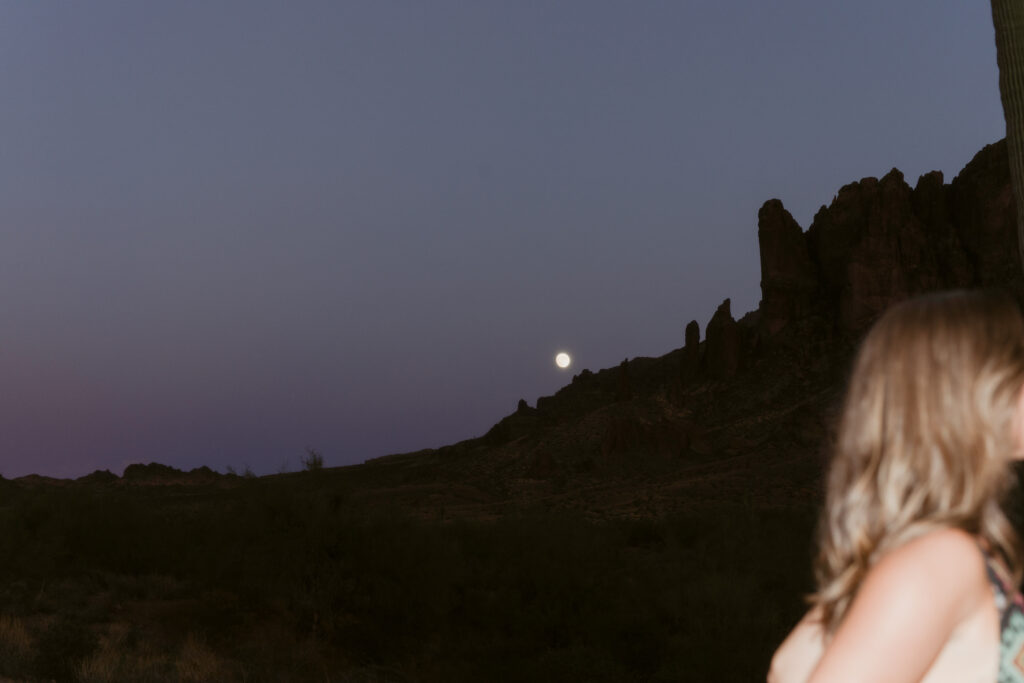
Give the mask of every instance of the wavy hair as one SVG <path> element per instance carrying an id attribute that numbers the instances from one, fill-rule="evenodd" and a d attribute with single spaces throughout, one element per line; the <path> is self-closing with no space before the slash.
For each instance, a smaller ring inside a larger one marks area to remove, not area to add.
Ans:
<path id="1" fill-rule="evenodd" d="M 884 553 L 933 528 L 958 527 L 980 539 L 1009 565 L 1017 583 L 1021 579 L 1019 541 L 1001 506 L 1014 479 L 1009 465 L 1016 452 L 1014 416 L 1024 380 L 1024 323 L 1017 305 L 1005 295 L 975 291 L 953 291 L 912 299 L 893 306 L 875 323 L 860 347 L 848 386 L 827 481 L 826 502 L 819 526 L 819 549 L 815 564 L 817 590 L 809 600 L 820 607 L 827 633 L 835 632 L 868 571 Z"/>

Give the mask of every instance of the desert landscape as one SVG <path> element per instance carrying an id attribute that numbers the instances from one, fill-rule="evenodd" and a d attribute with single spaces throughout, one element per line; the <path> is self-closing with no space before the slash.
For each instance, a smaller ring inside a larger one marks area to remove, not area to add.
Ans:
<path id="1" fill-rule="evenodd" d="M 939 172 L 923 175 L 912 188 L 898 170 L 845 185 L 804 231 L 777 199 L 766 201 L 758 214 L 762 296 L 759 308 L 736 319 L 727 299 L 706 324 L 681 321 L 679 347 L 659 357 L 628 358 L 616 367 L 581 371 L 556 394 L 520 403 L 482 436 L 445 447 L 377 458 L 355 466 L 327 467 L 311 453 L 301 471 L 258 476 L 144 463 L 69 480 L 32 476 L 0 480 L 0 675 L 10 680 L 109 681 L 746 681 L 763 679 L 773 649 L 803 611 L 801 596 L 811 589 L 812 539 L 831 429 L 853 350 L 869 324 L 890 304 L 915 293 L 957 287 L 998 287 L 1024 302 L 1005 143 L 986 146 L 949 184 Z"/>

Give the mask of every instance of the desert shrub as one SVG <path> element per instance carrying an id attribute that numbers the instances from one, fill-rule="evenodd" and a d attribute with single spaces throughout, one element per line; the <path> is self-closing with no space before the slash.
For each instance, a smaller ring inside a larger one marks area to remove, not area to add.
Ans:
<path id="1" fill-rule="evenodd" d="M 149 643 L 139 644 L 136 631 L 130 624 L 114 623 L 109 626 L 106 633 L 100 637 L 98 646 L 92 654 L 81 661 L 76 669 L 78 680 L 84 683 L 117 683 L 121 681 L 132 681 L 136 683 L 160 683 L 171 679 L 172 663 L 167 653 Z"/>
<path id="2" fill-rule="evenodd" d="M 321 453 L 317 450 L 313 448 L 306 448 L 306 454 L 300 459 L 304 469 L 308 471 L 317 471 L 322 469 L 324 465 L 324 459 Z"/>
<path id="3" fill-rule="evenodd" d="M 175 667 L 178 679 L 184 683 L 228 680 L 230 676 L 230 665 L 209 648 L 206 644 L 193 633 L 189 633 L 182 646 Z"/>
<path id="4" fill-rule="evenodd" d="M 76 620 L 58 617 L 42 630 L 35 639 L 35 654 L 33 668 L 34 673 L 42 678 L 63 681 L 72 681 L 77 679 L 79 665 L 97 648 L 97 638 L 89 626 Z"/>
<path id="5" fill-rule="evenodd" d="M 21 677 L 30 674 L 32 662 L 33 644 L 29 629 L 25 624 L 25 620 L 7 615 L 0 615 L 0 674 L 11 677 Z"/>

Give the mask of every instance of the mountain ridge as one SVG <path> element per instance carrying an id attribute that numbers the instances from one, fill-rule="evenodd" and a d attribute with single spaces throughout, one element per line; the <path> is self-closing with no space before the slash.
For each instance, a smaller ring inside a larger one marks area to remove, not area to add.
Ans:
<path id="1" fill-rule="evenodd" d="M 818 505 L 823 459 L 856 342 L 879 314 L 896 301 L 922 292 L 959 287 L 999 287 L 1024 303 L 1024 280 L 1017 257 L 1014 211 L 1005 140 L 981 149 L 949 184 L 938 171 L 925 173 L 912 188 L 897 169 L 844 185 L 803 230 L 778 198 L 765 201 L 757 214 L 762 296 L 758 308 L 735 320 L 726 298 L 705 326 L 703 339 L 698 321 L 686 323 L 680 346 L 661 356 L 626 359 L 616 367 L 582 371 L 553 395 L 540 397 L 533 408 L 523 399 L 482 436 L 439 448 L 378 457 L 357 465 L 259 478 L 306 477 L 366 505 L 442 520 L 454 517 L 486 518 L 532 510 L 562 509 L 597 518 L 661 515 L 726 502 L 761 508 Z M 186 473 L 161 465 L 131 465 L 121 477 L 99 472 L 74 481 L 87 486 L 240 486 L 248 479 L 200 468 Z M 68 482 L 33 476 L 4 483 L 22 486 L 64 485 Z"/>
<path id="2" fill-rule="evenodd" d="M 953 288 L 998 287 L 1024 302 L 1024 280 L 1017 257 L 1014 211 L 1005 140 L 982 148 L 948 185 L 939 171 L 923 174 L 912 188 L 898 169 L 844 185 L 804 231 L 778 198 L 765 201 L 758 214 L 762 298 L 758 308 L 735 320 L 727 298 L 708 322 L 703 341 L 697 321 L 687 323 L 683 346 L 656 358 L 635 358 L 599 372 L 582 371 L 554 395 L 539 398 L 534 409 L 521 399 L 514 413 L 502 418 L 484 436 L 437 449 L 370 460 L 366 466 L 435 461 L 441 469 L 446 459 L 467 467 L 467 481 L 489 481 L 500 502 L 572 508 L 596 515 L 654 515 L 726 499 L 764 507 L 818 504 L 823 459 L 853 352 L 868 326 L 893 302 L 924 292 Z M 488 462 L 490 474 L 468 475 L 474 460 Z"/>

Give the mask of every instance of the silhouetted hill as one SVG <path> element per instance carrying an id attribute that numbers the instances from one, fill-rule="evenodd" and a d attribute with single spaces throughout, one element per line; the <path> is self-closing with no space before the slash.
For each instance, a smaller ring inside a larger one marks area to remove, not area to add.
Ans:
<path id="1" fill-rule="evenodd" d="M 596 373 L 585 369 L 554 395 L 539 398 L 534 408 L 523 401 L 483 436 L 440 449 L 371 460 L 360 468 L 381 485 L 359 495 L 405 505 L 427 514 L 487 514 L 533 506 L 575 509 L 597 516 L 658 514 L 728 500 L 765 507 L 817 504 L 823 452 L 857 341 L 882 311 L 896 301 L 922 292 L 959 287 L 999 287 L 1024 301 L 1024 282 L 1017 256 L 1013 201 L 1004 141 L 983 148 L 950 184 L 937 171 L 924 174 L 912 188 L 898 170 L 846 185 L 818 212 L 805 232 L 777 198 L 765 202 L 758 215 L 763 295 L 758 309 L 735 320 L 727 298 L 706 325 L 703 341 L 697 321 L 687 324 L 681 347 L 658 358 L 635 358 Z"/>
<path id="2" fill-rule="evenodd" d="M 893 302 L 923 292 L 956 287 L 999 286 L 1024 302 L 1024 281 L 1017 258 L 1014 207 L 1004 141 L 984 147 L 948 185 L 937 170 L 923 175 L 912 188 L 897 169 L 843 186 L 804 231 L 777 198 L 766 201 L 758 213 L 762 298 L 758 308 L 736 319 L 727 298 L 703 327 L 691 320 L 680 337 L 681 346 L 657 358 L 631 358 L 610 369 L 582 371 L 554 395 L 539 398 L 533 407 L 523 400 L 483 436 L 441 448 L 377 458 L 359 465 L 316 472 L 316 482 L 352 502 L 415 514 L 430 519 L 500 516 L 512 511 L 566 509 L 597 518 L 659 515 L 726 502 L 761 508 L 814 506 L 819 501 L 823 454 L 856 342 L 876 317 Z M 237 486 L 243 479 L 201 468 L 185 473 L 161 464 L 130 465 L 120 477 L 101 471 L 75 481 L 80 486 Z M 68 483 L 27 476 L 4 484 L 33 487 Z M 263 478 L 286 479 L 307 473 L 293 473 Z"/>

